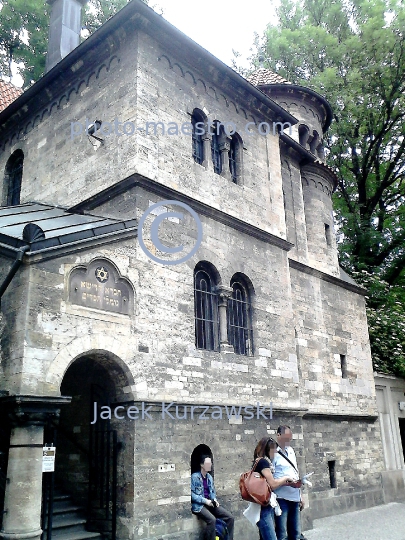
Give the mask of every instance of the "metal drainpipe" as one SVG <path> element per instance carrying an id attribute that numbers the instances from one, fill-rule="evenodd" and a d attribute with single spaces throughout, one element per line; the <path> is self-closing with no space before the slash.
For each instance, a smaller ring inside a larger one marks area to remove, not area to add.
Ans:
<path id="1" fill-rule="evenodd" d="M 24 254 L 30 249 L 30 244 L 22 247 L 18 250 L 16 258 L 8 274 L 5 278 L 3 282 L 0 287 L 0 301 L 2 297 L 8 286 L 21 265 Z"/>

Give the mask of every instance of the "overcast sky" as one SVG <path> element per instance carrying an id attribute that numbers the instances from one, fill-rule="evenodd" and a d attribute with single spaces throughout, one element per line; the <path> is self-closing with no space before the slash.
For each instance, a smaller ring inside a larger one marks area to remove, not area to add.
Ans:
<path id="1" fill-rule="evenodd" d="M 232 48 L 243 55 L 237 60 L 237 64 L 246 67 L 250 66 L 247 58 L 253 53 L 249 50 L 253 45 L 255 31 L 261 38 L 268 23 L 276 23 L 275 8 L 278 4 L 278 0 L 248 0 L 237 2 L 230 0 L 203 0 L 199 2 L 195 0 L 150 0 L 150 4 L 159 14 L 163 9 L 163 17 L 180 30 L 225 63 L 231 67 L 233 57 Z M 18 69 L 12 66 L 14 75 L 12 82 L 17 86 L 22 86 L 23 80 L 21 76 L 17 75 Z"/>
<path id="2" fill-rule="evenodd" d="M 232 54 L 232 49 L 242 53 L 242 57 L 238 60 L 238 64 L 248 67 L 247 57 L 251 55 L 250 49 L 253 44 L 255 31 L 262 36 L 268 23 L 275 23 L 275 8 L 279 2 L 270 0 L 248 0 L 237 2 L 230 0 L 203 0 L 199 2 L 195 0 L 150 0 L 149 4 L 159 13 L 159 6 L 163 11 L 163 17 L 226 64 L 231 66 Z"/>

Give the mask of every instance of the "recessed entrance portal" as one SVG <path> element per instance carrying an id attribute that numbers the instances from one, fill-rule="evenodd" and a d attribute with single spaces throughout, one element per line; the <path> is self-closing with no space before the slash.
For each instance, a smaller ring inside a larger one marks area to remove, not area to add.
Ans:
<path id="1" fill-rule="evenodd" d="M 88 531 L 99 532 L 111 540 L 128 538 L 128 531 L 121 531 L 119 516 L 128 517 L 126 503 L 133 501 L 134 423 L 126 417 L 119 419 L 104 414 L 101 420 L 99 412 L 103 406 L 113 408 L 124 399 L 122 388 L 130 384 L 122 368 L 107 354 L 100 352 L 82 356 L 72 363 L 66 372 L 61 385 L 61 395 L 72 397 L 71 404 L 62 410 L 58 427 L 49 426 L 45 434 L 45 444 L 55 443 L 56 449 L 56 461 L 54 477 L 56 509 L 61 498 L 70 496 L 74 507 L 80 510 L 84 527 Z M 64 525 L 60 516 L 54 514 L 53 529 Z M 95 422 L 94 415 L 95 407 L 99 411 Z"/>

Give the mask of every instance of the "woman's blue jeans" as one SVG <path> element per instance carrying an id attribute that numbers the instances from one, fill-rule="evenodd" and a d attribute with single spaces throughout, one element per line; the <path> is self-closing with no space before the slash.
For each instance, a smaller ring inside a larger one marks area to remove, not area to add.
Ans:
<path id="1" fill-rule="evenodd" d="M 260 540 L 277 540 L 275 531 L 274 518 L 274 509 L 270 506 L 263 506 L 261 509 L 260 520 L 256 523 L 259 529 L 260 535 Z"/>

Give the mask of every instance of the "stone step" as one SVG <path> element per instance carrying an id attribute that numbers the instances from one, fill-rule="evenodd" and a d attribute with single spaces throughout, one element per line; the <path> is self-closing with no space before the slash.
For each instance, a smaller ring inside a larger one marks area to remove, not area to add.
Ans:
<path id="1" fill-rule="evenodd" d="M 53 513 L 56 514 L 62 514 L 66 512 L 83 512 L 83 506 L 79 506 L 71 501 L 54 501 L 53 506 Z M 47 506 L 46 513 L 48 513 L 48 508 Z"/>
<path id="2" fill-rule="evenodd" d="M 71 500 L 71 496 L 69 494 L 59 493 L 55 493 L 53 498 L 55 502 L 56 501 L 67 501 Z"/>
<path id="3" fill-rule="evenodd" d="M 85 532 L 85 528 L 86 520 L 85 518 L 79 518 L 75 515 L 71 517 L 66 515 L 66 517 L 62 515 L 54 519 L 52 525 L 52 530 L 53 534 L 59 531 L 68 533 L 79 532 Z"/>
<path id="4" fill-rule="evenodd" d="M 86 521 L 84 508 L 74 503 L 70 495 L 57 488 L 54 492 L 53 517 L 52 526 L 52 540 L 84 540 L 96 538 L 102 538 L 101 534 L 97 532 L 91 532 L 85 530 Z"/>
<path id="5" fill-rule="evenodd" d="M 53 515 L 66 514 L 75 512 L 76 513 L 83 513 L 83 507 L 78 506 L 68 502 L 67 502 L 63 504 L 54 504 L 53 507 Z M 48 514 L 48 510 L 46 513 Z"/>
<path id="6" fill-rule="evenodd" d="M 61 534 L 58 532 L 53 532 L 52 535 L 52 540 L 84 540 L 96 538 L 101 538 L 101 534 L 96 532 L 92 532 L 84 531 L 83 532 L 69 533 L 65 533 Z"/>

